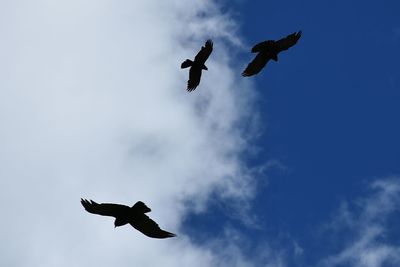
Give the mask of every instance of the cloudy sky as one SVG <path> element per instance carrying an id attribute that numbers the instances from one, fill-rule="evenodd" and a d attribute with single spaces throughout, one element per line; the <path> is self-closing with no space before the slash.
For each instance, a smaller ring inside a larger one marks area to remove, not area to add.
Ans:
<path id="1" fill-rule="evenodd" d="M 304 266 L 327 267 L 335 266 L 388 267 L 400 265 L 400 90 L 400 25 L 398 1 L 283 1 L 222 1 L 202 0 L 82 1 L 19 0 L 0 2 L 0 206 L 2 213 L 0 224 L 0 266 L 246 266 Z M 142 199 L 152 210 L 150 215 L 164 229 L 176 233 L 179 237 L 162 240 L 150 239 L 128 226 L 113 229 L 113 219 L 88 214 L 79 203 L 81 197 L 101 202 L 113 202 L 131 205 Z M 271 62 L 257 77 L 243 78 L 239 75 L 252 56 L 248 51 L 258 41 L 277 39 L 300 29 L 304 34 L 297 45 L 281 55 L 279 63 Z M 188 71 L 178 68 L 184 59 L 193 58 L 208 37 L 214 41 L 214 50 L 207 63 L 209 71 L 204 72 L 200 86 L 192 94 L 185 91 Z"/>

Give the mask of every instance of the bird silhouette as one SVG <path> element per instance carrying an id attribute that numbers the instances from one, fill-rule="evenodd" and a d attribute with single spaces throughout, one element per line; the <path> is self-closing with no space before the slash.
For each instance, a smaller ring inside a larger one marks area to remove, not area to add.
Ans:
<path id="1" fill-rule="evenodd" d="M 146 206 L 141 200 L 137 202 L 131 207 L 124 205 L 108 203 L 103 203 L 99 204 L 91 200 L 81 199 L 81 203 L 87 212 L 91 213 L 106 216 L 110 216 L 115 217 L 114 227 L 118 227 L 129 223 L 133 227 L 145 235 L 149 237 L 156 238 L 165 238 L 174 237 L 177 235 L 163 230 L 159 227 L 157 223 L 144 214 L 152 210 Z"/>
<path id="2" fill-rule="evenodd" d="M 208 69 L 205 65 L 205 63 L 209 56 L 213 50 L 213 44 L 212 40 L 207 40 L 204 46 L 201 47 L 201 49 L 195 57 L 193 62 L 191 59 L 186 59 L 181 65 L 181 69 L 190 67 L 189 74 L 189 79 L 187 85 L 187 91 L 191 92 L 192 91 L 196 89 L 200 82 L 202 71 L 203 70 L 208 70 Z"/>
<path id="3" fill-rule="evenodd" d="M 291 47 L 295 45 L 301 36 L 301 31 L 291 34 L 277 41 L 271 40 L 264 41 L 257 44 L 252 48 L 251 53 L 258 53 L 254 59 L 250 62 L 246 68 L 241 75 L 245 77 L 254 75 L 260 72 L 271 58 L 273 60 L 278 62 L 278 54 L 283 51 L 287 50 Z"/>

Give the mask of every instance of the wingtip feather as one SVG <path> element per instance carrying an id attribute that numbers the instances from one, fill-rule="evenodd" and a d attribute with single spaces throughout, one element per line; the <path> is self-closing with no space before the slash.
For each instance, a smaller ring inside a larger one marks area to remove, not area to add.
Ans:
<path id="1" fill-rule="evenodd" d="M 251 75 L 251 74 L 244 72 L 243 73 L 242 71 L 241 76 L 246 77 L 252 76 Z"/>
<path id="2" fill-rule="evenodd" d="M 169 232 L 168 237 L 177 237 L 177 235 L 172 233 L 170 233 Z"/>
<path id="3" fill-rule="evenodd" d="M 161 234 L 163 234 L 162 237 L 167 238 L 177 237 L 177 235 L 173 233 L 166 231 L 162 230 L 163 233 Z"/>

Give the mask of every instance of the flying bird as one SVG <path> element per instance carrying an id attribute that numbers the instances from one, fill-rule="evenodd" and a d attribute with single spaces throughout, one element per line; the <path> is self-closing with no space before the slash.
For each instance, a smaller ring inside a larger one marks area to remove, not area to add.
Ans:
<path id="1" fill-rule="evenodd" d="M 106 216 L 110 216 L 115 217 L 114 227 L 116 227 L 124 225 L 128 223 L 136 229 L 141 232 L 145 235 L 149 237 L 156 238 L 166 238 L 175 237 L 176 235 L 172 233 L 165 231 L 160 228 L 156 222 L 151 219 L 145 214 L 151 211 L 142 201 L 138 201 L 131 207 L 124 205 L 107 203 L 103 203 L 99 204 L 91 200 L 81 199 L 81 203 L 87 212 L 91 213 Z"/>
<path id="2" fill-rule="evenodd" d="M 212 40 L 207 40 L 204 46 L 201 47 L 201 49 L 196 56 L 195 55 L 194 61 L 187 59 L 181 64 L 181 69 L 190 67 L 189 74 L 189 79 L 187 85 L 187 91 L 191 92 L 192 91 L 196 89 L 200 82 L 202 70 L 208 70 L 208 69 L 205 65 L 205 63 L 209 56 L 213 50 L 213 44 Z"/>
<path id="3" fill-rule="evenodd" d="M 278 54 L 283 51 L 287 50 L 291 47 L 295 45 L 301 36 L 301 31 L 291 34 L 277 41 L 272 40 L 268 40 L 257 44 L 252 48 L 251 53 L 258 53 L 255 58 L 251 61 L 243 72 L 242 71 L 242 76 L 246 77 L 254 75 L 260 72 L 271 58 L 273 60 L 278 62 Z"/>

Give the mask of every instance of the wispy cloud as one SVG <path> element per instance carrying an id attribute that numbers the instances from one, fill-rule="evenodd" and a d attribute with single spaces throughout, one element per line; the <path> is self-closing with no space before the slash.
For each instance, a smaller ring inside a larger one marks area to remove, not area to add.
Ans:
<path id="1" fill-rule="evenodd" d="M 346 266 L 369 267 L 398 266 L 400 263 L 400 247 L 391 238 L 388 223 L 393 214 L 400 211 L 400 179 L 396 177 L 380 180 L 371 184 L 370 188 L 373 192 L 369 197 L 359 200 L 354 204 L 343 203 L 337 217 L 332 223 L 330 228 L 337 232 L 341 232 L 343 242 L 340 246 L 339 252 L 332 255 L 321 261 L 320 266 Z"/>
<path id="2" fill-rule="evenodd" d="M 0 202 L 3 218 L 0 223 L 1 251 L 0 266 L 216 266 L 252 266 L 252 259 L 243 256 L 240 245 L 229 242 L 229 236 L 221 238 L 223 246 L 203 247 L 193 243 L 179 230 L 184 217 L 195 206 L 185 205 L 190 201 L 200 209 L 205 206 L 210 195 L 216 193 L 223 199 L 232 199 L 244 203 L 254 195 L 254 182 L 240 156 L 246 147 L 248 135 L 243 134 L 242 126 L 251 120 L 252 108 L 251 83 L 242 80 L 233 62 L 227 45 L 240 45 L 240 37 L 235 33 L 236 24 L 211 1 L 73 1 L 26 1 L 0 2 L 0 59 L 0 163 Z M 167 240 L 150 240 L 127 226 L 113 231 L 112 220 L 87 214 L 79 204 L 80 197 L 91 198 L 99 202 L 116 202 L 131 204 L 140 199 L 153 209 L 151 216 L 164 228 L 178 233 L 179 238 Z M 190 95 L 185 90 L 188 73 L 179 69 L 181 61 L 194 56 L 206 39 L 211 37 L 215 42 L 215 49 L 208 63 L 209 71 L 204 73 L 200 87 Z M 267 265 L 269 257 L 262 260 Z"/>

